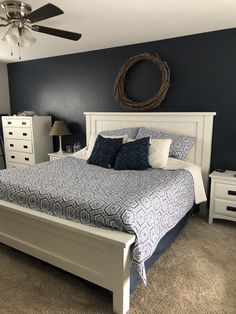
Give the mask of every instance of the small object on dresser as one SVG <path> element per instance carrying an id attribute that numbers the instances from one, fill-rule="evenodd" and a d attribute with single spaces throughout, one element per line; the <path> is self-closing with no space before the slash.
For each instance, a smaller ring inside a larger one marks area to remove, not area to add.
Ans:
<path id="1" fill-rule="evenodd" d="M 70 145 L 66 145 L 66 152 L 68 153 L 72 153 L 73 151 L 72 146 Z"/>
<path id="2" fill-rule="evenodd" d="M 225 172 L 225 169 L 221 169 L 219 168 L 214 171 L 216 171 L 221 173 Z"/>
<path id="3" fill-rule="evenodd" d="M 74 153 L 79 151 L 80 149 L 81 151 L 81 145 L 78 141 L 77 143 L 75 142 L 73 146 L 73 151 Z"/>
<path id="4" fill-rule="evenodd" d="M 35 114 L 35 112 L 33 111 L 22 111 L 24 112 L 20 112 L 16 115 L 19 116 L 34 116 Z"/>

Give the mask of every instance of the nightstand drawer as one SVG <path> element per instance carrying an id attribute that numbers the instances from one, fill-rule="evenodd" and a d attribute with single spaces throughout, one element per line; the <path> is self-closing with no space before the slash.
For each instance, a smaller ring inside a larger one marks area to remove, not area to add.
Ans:
<path id="1" fill-rule="evenodd" d="M 32 143 L 31 141 L 23 140 L 10 139 L 6 139 L 5 144 L 6 150 L 13 151 L 24 152 L 28 153 L 32 153 Z"/>
<path id="2" fill-rule="evenodd" d="M 5 128 L 5 132 L 4 134 L 6 138 L 21 139 L 31 140 L 31 129 L 29 128 L 21 128 L 7 127 Z"/>
<path id="3" fill-rule="evenodd" d="M 16 152 L 9 152 L 9 150 L 6 156 L 7 161 L 11 162 L 18 163 L 26 165 L 33 165 L 34 163 L 34 158 L 33 154 L 22 153 Z"/>
<path id="4" fill-rule="evenodd" d="M 215 197 L 218 198 L 224 198 L 228 200 L 231 200 L 236 202 L 236 185 L 225 184 L 221 183 L 215 183 Z"/>
<path id="5" fill-rule="evenodd" d="M 50 153 L 48 154 L 49 156 L 50 161 L 55 160 L 57 160 L 65 158 L 69 156 L 71 156 L 74 154 L 72 153 L 62 152 L 58 152 L 56 153 Z"/>
<path id="6" fill-rule="evenodd" d="M 55 160 L 59 160 L 63 158 L 64 157 L 54 157 L 50 156 L 50 161 Z"/>
<path id="7" fill-rule="evenodd" d="M 215 213 L 216 213 L 228 216 L 235 217 L 236 219 L 236 202 L 218 199 L 216 199 L 214 203 L 215 204 L 214 209 Z"/>

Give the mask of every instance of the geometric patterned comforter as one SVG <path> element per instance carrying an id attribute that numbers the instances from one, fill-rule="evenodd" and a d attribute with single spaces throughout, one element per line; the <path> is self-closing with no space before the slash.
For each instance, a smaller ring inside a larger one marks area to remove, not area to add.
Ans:
<path id="1" fill-rule="evenodd" d="M 150 169 L 143 171 L 117 171 L 87 164 L 84 160 L 71 157 L 26 167 L 0 171 L 0 199 L 48 214 L 92 226 L 113 229 L 134 234 L 136 238 L 133 251 L 133 262 L 138 273 L 146 284 L 146 276 L 144 263 L 153 253 L 159 241 L 191 208 L 194 202 L 194 189 L 192 176 L 187 170 L 172 170 Z"/>

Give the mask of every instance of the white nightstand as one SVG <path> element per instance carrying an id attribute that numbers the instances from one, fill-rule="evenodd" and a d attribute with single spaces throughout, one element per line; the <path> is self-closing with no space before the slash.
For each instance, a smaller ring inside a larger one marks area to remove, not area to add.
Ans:
<path id="1" fill-rule="evenodd" d="M 210 174 L 211 182 L 210 210 L 209 213 L 209 223 L 212 223 L 215 218 L 221 219 L 225 219 L 233 221 L 236 221 L 236 177 L 234 177 L 236 171 L 226 171 L 222 173 L 214 171 Z"/>
<path id="2" fill-rule="evenodd" d="M 55 160 L 61 159 L 72 155 L 74 153 L 69 153 L 65 152 L 61 153 L 54 152 L 56 153 L 50 153 L 48 154 L 50 161 Z"/>

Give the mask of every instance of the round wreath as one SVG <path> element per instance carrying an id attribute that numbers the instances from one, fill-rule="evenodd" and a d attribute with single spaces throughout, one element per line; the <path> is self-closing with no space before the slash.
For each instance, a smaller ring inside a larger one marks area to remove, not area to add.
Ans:
<path id="1" fill-rule="evenodd" d="M 168 66 L 166 62 L 161 59 L 157 53 L 153 54 L 149 53 L 144 53 L 137 55 L 128 59 L 126 63 L 122 66 L 118 73 L 114 86 L 113 92 L 114 96 L 119 103 L 125 108 L 129 110 L 139 111 L 153 109 L 159 107 L 161 102 L 164 98 L 166 94 L 170 84 L 170 71 Z M 142 102 L 138 102 L 128 98 L 125 93 L 125 82 L 127 73 L 132 66 L 139 62 L 145 60 L 150 61 L 159 67 L 162 77 L 162 81 L 161 85 L 159 89 L 151 99 Z"/>

